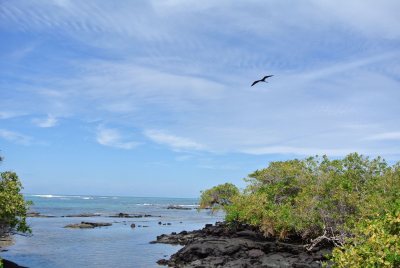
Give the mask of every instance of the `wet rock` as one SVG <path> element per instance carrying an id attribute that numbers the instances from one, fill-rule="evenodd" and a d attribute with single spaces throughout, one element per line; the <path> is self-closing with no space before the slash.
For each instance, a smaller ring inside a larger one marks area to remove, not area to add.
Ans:
<path id="1" fill-rule="evenodd" d="M 80 213 L 82 214 L 77 214 L 67 215 L 64 217 L 97 217 L 101 216 L 100 214 L 96 213 Z"/>
<path id="2" fill-rule="evenodd" d="M 169 209 L 185 210 L 191 210 L 192 208 L 180 206 L 178 205 L 170 205 L 166 208 Z"/>
<path id="3" fill-rule="evenodd" d="M 162 265 L 168 265 L 168 260 L 164 259 L 161 259 L 157 261 L 157 264 Z"/>
<path id="4" fill-rule="evenodd" d="M 152 217 L 160 217 L 162 216 L 157 216 L 146 214 L 136 214 L 122 213 L 122 212 L 115 215 L 110 216 L 108 217 L 119 218 L 135 218 Z"/>
<path id="5" fill-rule="evenodd" d="M 133 222 L 130 226 L 131 228 L 135 228 L 136 226 Z"/>
<path id="6" fill-rule="evenodd" d="M 21 266 L 11 261 L 4 259 L 2 259 L 3 265 L 2 267 L 7 268 L 28 268 L 24 266 Z"/>
<path id="7" fill-rule="evenodd" d="M 113 225 L 110 223 L 92 222 L 80 222 L 82 223 L 72 224 L 67 225 L 63 228 L 87 229 L 92 229 L 98 227 L 102 227 L 109 226 Z"/>
<path id="8" fill-rule="evenodd" d="M 27 215 L 27 217 L 43 218 L 53 218 L 57 216 L 48 215 L 45 215 L 41 214 L 38 212 L 28 212 Z"/>
<path id="9" fill-rule="evenodd" d="M 167 265 L 173 267 L 301 267 L 306 268 L 321 267 L 321 261 L 325 260 L 325 254 L 331 252 L 331 248 L 320 249 L 315 252 L 307 252 L 299 241 L 287 241 L 283 242 L 272 239 L 267 239 L 257 230 L 250 226 L 243 225 L 237 226 L 229 226 L 223 223 L 218 223 L 215 225 L 207 225 L 202 229 L 189 232 L 185 231 L 158 236 L 156 241 L 150 243 L 162 243 L 183 245 L 184 247 L 171 256 L 169 260 L 162 259 L 158 263 L 161 265 Z"/>

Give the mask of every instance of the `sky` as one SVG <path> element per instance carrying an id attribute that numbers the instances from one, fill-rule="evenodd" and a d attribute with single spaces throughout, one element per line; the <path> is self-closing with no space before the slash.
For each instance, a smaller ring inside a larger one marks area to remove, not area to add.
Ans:
<path id="1" fill-rule="evenodd" d="M 325 154 L 335 159 L 357 151 L 369 157 L 383 156 L 390 164 L 400 160 L 400 3 L 396 0 L 335 0 L 270 1 L 154 0 L 119 1 L 93 0 L 0 0 L 0 154 L 5 158 L 0 169 L 18 172 L 27 193 L 189 197 L 199 196 L 200 191 L 221 183 L 231 182 L 245 188 L 244 178 L 253 171 L 267 166 L 269 162 Z M 268 81 L 251 87 L 251 83 L 267 74 L 274 74 Z"/>

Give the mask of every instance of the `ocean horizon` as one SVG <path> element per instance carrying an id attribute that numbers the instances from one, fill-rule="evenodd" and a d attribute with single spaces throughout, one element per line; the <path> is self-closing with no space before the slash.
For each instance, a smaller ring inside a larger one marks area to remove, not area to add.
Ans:
<path id="1" fill-rule="evenodd" d="M 191 230 L 202 228 L 206 224 L 222 220 L 224 216 L 220 213 L 212 214 L 208 211 L 198 211 L 198 198 L 142 197 L 114 196 L 43 194 L 24 194 L 25 199 L 34 202 L 29 211 L 37 213 L 35 217 L 29 217 L 28 222 L 32 230 L 32 235 L 27 236 L 15 235 L 13 239 L 13 245 L 7 247 L 5 252 L 2 252 L 2 257 L 13 261 L 23 266 L 48 268 L 53 267 L 159 267 L 156 263 L 157 259 L 167 258 L 182 247 L 162 244 L 150 244 L 158 235 Z M 83 221 L 111 223 L 111 226 L 89 229 L 75 229 L 63 228 L 69 224 L 75 224 Z M 133 218 L 118 218 L 120 213 L 136 216 Z M 135 228 L 131 228 L 131 224 L 135 224 Z"/>

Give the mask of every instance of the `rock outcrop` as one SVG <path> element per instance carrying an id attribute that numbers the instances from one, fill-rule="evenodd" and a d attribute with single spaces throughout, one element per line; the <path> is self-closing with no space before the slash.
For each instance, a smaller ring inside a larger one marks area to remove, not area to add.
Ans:
<path id="1" fill-rule="evenodd" d="M 323 261 L 325 261 L 325 255 L 331 253 L 331 247 L 320 248 L 316 248 L 311 252 L 306 251 L 303 244 L 299 240 L 281 241 L 274 239 L 268 239 L 255 229 L 244 225 L 234 227 L 228 226 L 222 222 L 215 225 L 207 225 L 203 229 L 190 232 L 171 233 L 170 235 L 164 235 L 158 236 L 156 241 L 150 243 L 161 243 L 185 245 L 177 253 L 173 254 L 169 260 L 161 259 L 157 263 L 161 265 L 167 265 L 173 267 L 277 267 L 299 267 L 306 268 L 321 267 Z"/>
<path id="2" fill-rule="evenodd" d="M 73 228 L 86 229 L 90 229 L 94 228 L 99 227 L 111 226 L 113 224 L 109 223 L 93 222 L 80 222 L 82 223 L 72 224 L 67 225 L 63 228 Z"/>

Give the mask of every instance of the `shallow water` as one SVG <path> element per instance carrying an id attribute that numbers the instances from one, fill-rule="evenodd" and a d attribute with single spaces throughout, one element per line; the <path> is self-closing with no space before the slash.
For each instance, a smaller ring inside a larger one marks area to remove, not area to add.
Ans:
<path id="1" fill-rule="evenodd" d="M 206 211 L 199 212 L 195 209 L 183 210 L 167 209 L 168 205 L 179 205 L 192 208 L 196 207 L 198 199 L 166 198 L 114 197 L 86 196 L 37 196 L 27 195 L 26 199 L 34 201 L 33 211 L 43 214 L 57 216 L 53 218 L 28 218 L 33 232 L 33 236 L 14 236 L 14 246 L 7 247 L 8 251 L 0 253 L 2 257 L 28 267 L 52 268 L 59 267 L 159 267 L 156 263 L 157 259 L 166 258 L 177 251 L 181 247 L 161 244 L 149 244 L 150 241 L 155 240 L 157 235 L 185 230 L 194 230 L 202 227 L 207 223 L 214 223 L 222 219 L 222 214 L 211 215 Z M 81 221 L 104 222 L 110 222 L 113 226 L 91 229 L 67 229 L 62 227 L 68 224 L 81 222 Z M 134 218 L 111 218 L 106 216 L 114 215 L 120 212 L 134 214 L 149 214 L 158 217 Z M 81 213 L 99 213 L 99 217 L 70 218 L 61 216 L 72 215 Z M 132 223 L 149 226 L 131 228 Z M 171 225 L 158 225 L 159 221 L 166 223 L 171 223 Z"/>

